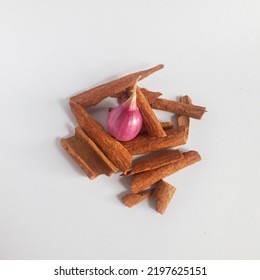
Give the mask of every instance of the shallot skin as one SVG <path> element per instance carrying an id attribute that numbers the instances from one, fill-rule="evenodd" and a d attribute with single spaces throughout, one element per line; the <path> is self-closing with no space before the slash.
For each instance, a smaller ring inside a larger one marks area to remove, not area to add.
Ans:
<path id="1" fill-rule="evenodd" d="M 107 124 L 108 130 L 112 136 L 114 136 L 117 140 L 122 141 L 127 141 L 131 140 L 137 136 L 137 135 L 140 131 L 142 127 L 142 117 L 137 105 L 127 101 L 126 102 L 116 107 L 110 111 L 107 121 Z"/>

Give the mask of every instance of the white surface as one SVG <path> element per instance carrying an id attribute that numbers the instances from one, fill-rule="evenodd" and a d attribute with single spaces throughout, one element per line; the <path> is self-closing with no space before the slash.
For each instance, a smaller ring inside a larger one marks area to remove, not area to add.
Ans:
<path id="1" fill-rule="evenodd" d="M 139 1 L 36 1 L 0 0 L 1 59 L 0 66 L 1 117 L 0 198 L 0 259 L 182 259 L 254 259 L 260 257 L 259 159 L 260 155 L 259 111 L 260 71 L 260 1 L 211 1 Z M 189 94 L 195 104 L 207 106 L 208 111 L 201 121 L 192 120 L 190 138 L 185 148 L 198 150 L 203 158 L 201 162 L 167 178 L 178 190 L 164 216 L 160 216 L 146 201 L 130 210 L 119 201 L 120 194 L 126 191 L 126 183 L 121 181 L 117 175 L 110 178 L 101 176 L 90 182 L 70 159 L 59 145 L 59 139 L 72 134 L 75 122 L 69 110 L 68 101 L 69 97 L 85 89 L 131 72 L 151 67 L 164 62 L 165 68 L 141 82 L 141 86 L 162 91 L 165 98 L 176 99 L 179 95 Z"/>

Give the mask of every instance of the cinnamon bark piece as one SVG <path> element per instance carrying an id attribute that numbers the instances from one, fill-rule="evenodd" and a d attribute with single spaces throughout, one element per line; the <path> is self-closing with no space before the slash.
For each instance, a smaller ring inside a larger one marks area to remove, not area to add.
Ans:
<path id="1" fill-rule="evenodd" d="M 160 92 L 154 92 L 149 90 L 145 88 L 141 88 L 141 90 L 148 102 L 150 104 L 162 95 L 162 93 Z"/>
<path id="2" fill-rule="evenodd" d="M 83 107 L 71 101 L 70 103 L 71 109 L 78 123 L 81 128 L 96 144 L 103 152 L 110 161 L 125 174 L 131 166 L 132 162 L 131 154 L 128 151 L 123 145 L 105 131 L 102 125 L 93 119 L 87 112 Z"/>
<path id="3" fill-rule="evenodd" d="M 187 104 L 175 101 L 159 98 L 158 97 L 151 105 L 152 108 L 171 112 L 197 119 L 201 119 L 201 118 L 206 111 L 205 107 L 198 106 L 190 104 Z"/>
<path id="4" fill-rule="evenodd" d="M 190 123 L 190 118 L 188 116 L 182 115 L 178 115 L 177 122 L 178 122 L 178 126 L 185 126 L 189 127 Z M 185 95 L 185 96 L 180 97 L 180 102 L 185 104 L 189 104 L 191 105 L 192 103 L 191 98 L 189 96 Z"/>
<path id="5" fill-rule="evenodd" d="M 146 158 L 137 163 L 131 170 L 126 173 L 126 175 L 131 175 L 158 168 L 165 165 L 172 163 L 178 160 L 183 157 L 183 154 L 178 150 L 167 150 L 160 153 L 162 154 L 152 156 L 148 158 Z"/>
<path id="6" fill-rule="evenodd" d="M 149 90 L 145 88 L 141 88 L 141 90 L 143 93 L 149 104 L 151 104 L 153 102 L 163 94 L 159 92 L 155 92 L 149 91 Z M 119 93 L 117 97 L 120 104 L 126 101 L 131 95 L 130 88 L 129 88 L 124 91 L 120 93 Z"/>
<path id="7" fill-rule="evenodd" d="M 118 170 L 107 158 L 103 153 L 97 146 L 80 128 L 75 128 L 75 135 L 70 137 L 66 139 L 61 139 L 61 144 L 66 150 L 72 158 L 82 169 L 90 179 L 94 179 L 96 177 L 101 174 L 105 174 L 108 176 L 112 176 L 110 175 Z"/>
<path id="8" fill-rule="evenodd" d="M 169 148 L 178 146 L 183 145 L 186 143 L 187 139 L 187 134 L 188 128 L 187 128 L 183 126 L 175 129 L 169 129 L 165 131 L 167 136 L 165 137 L 152 137 L 145 135 L 140 135 L 138 136 L 132 140 L 125 142 L 122 143 L 123 145 L 129 152 L 132 155 L 144 154 Z"/>
<path id="9" fill-rule="evenodd" d="M 104 99 L 108 97 L 112 97 L 116 96 L 116 94 L 124 90 L 129 87 L 134 85 L 138 77 L 141 76 L 140 79 L 141 80 L 164 67 L 164 65 L 160 64 L 150 69 L 149 69 L 133 73 L 115 80 L 109 82 L 88 90 L 81 93 L 71 98 L 70 100 L 74 102 L 79 104 L 85 108 L 96 105 Z"/>
<path id="10" fill-rule="evenodd" d="M 155 199 L 156 203 L 156 211 L 163 215 L 170 202 L 176 190 L 177 189 L 173 186 L 162 180 L 161 180 L 157 182 L 155 187 L 152 192 L 151 197 Z"/>
<path id="11" fill-rule="evenodd" d="M 137 105 L 140 111 L 149 136 L 154 137 L 164 137 L 167 135 L 166 134 L 157 118 L 152 109 L 149 103 L 140 89 L 140 88 L 137 87 L 136 91 L 137 95 Z"/>
<path id="12" fill-rule="evenodd" d="M 132 193 L 124 195 L 121 199 L 124 204 L 128 207 L 130 208 L 141 202 L 149 197 L 151 193 L 151 189 L 150 189 L 134 194 Z"/>
<path id="13" fill-rule="evenodd" d="M 175 128 L 174 127 L 174 124 L 171 122 L 160 122 L 160 123 L 162 127 L 165 131 L 171 129 Z M 147 135 L 147 129 L 145 125 L 143 123 L 143 125 L 139 133 L 140 134 L 146 133 Z"/>
<path id="14" fill-rule="evenodd" d="M 147 171 L 134 175 L 134 179 L 131 184 L 131 189 L 133 193 L 137 193 L 147 188 L 151 185 L 164 178 L 200 160 L 201 160 L 201 158 L 198 152 L 194 151 L 190 151 L 183 153 L 184 157 L 180 159 L 175 162 L 158 168 L 153 170 Z"/>

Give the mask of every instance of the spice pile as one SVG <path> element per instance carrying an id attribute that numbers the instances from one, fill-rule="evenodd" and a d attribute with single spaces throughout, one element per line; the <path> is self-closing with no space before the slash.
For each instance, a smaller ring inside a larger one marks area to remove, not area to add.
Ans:
<path id="1" fill-rule="evenodd" d="M 182 152 L 171 148 L 186 144 L 189 131 L 189 118 L 201 119 L 206 110 L 205 107 L 193 105 L 190 98 L 186 96 L 181 97 L 179 102 L 160 98 L 161 93 L 157 92 L 152 92 L 144 88 L 140 89 L 136 84 L 137 80 L 141 80 L 164 67 L 160 64 L 150 69 L 136 72 L 91 89 L 70 98 L 70 106 L 79 126 L 75 130 L 75 135 L 60 141 L 62 145 L 91 180 L 101 174 L 109 176 L 119 171 L 123 171 L 123 176 L 133 176 L 133 180 L 130 185 L 130 193 L 122 197 L 122 201 L 126 206 L 131 207 L 149 197 L 155 199 L 156 203 L 156 210 L 163 215 L 176 189 L 162 179 L 200 160 L 201 159 L 199 153 L 195 151 Z M 87 109 L 92 106 L 96 105 L 104 99 L 108 97 L 113 97 L 118 99 L 121 104 L 130 98 L 135 86 L 137 105 L 141 113 L 143 125 L 138 135 L 131 140 L 127 141 L 119 141 L 104 129 L 102 125 L 95 120 L 88 114 Z M 159 122 L 152 109 L 168 111 L 176 114 L 178 127 L 174 127 L 173 122 Z M 138 158 L 138 164 L 133 164 L 134 155 L 144 155 L 143 158 Z"/>

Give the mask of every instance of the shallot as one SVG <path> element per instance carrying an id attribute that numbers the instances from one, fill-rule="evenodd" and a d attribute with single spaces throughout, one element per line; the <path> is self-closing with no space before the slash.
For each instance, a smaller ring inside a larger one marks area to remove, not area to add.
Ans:
<path id="1" fill-rule="evenodd" d="M 122 141 L 127 141 L 131 140 L 137 136 L 141 129 L 142 125 L 142 116 L 137 105 L 136 100 L 137 97 L 136 94 L 137 83 L 140 77 L 139 76 L 136 82 L 131 91 L 132 95 L 123 103 L 119 105 L 111 110 L 108 116 L 107 123 L 108 130 L 112 136 L 114 136 L 117 140 Z"/>

